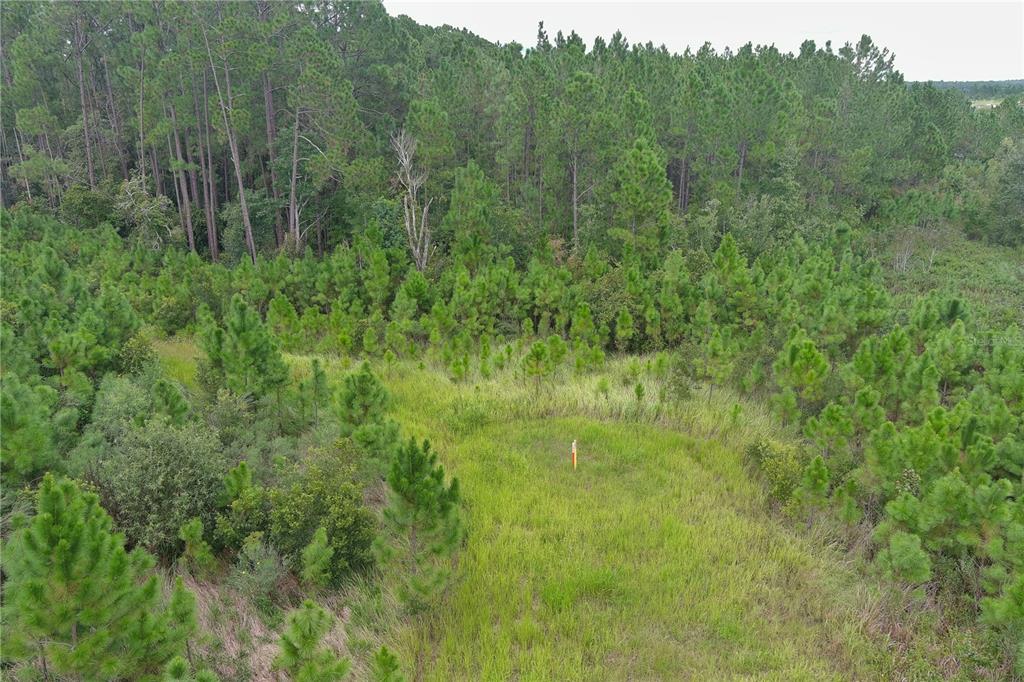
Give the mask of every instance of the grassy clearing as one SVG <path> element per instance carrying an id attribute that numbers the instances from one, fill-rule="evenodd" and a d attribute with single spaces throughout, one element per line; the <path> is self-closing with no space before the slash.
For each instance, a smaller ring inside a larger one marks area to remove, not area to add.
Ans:
<path id="1" fill-rule="evenodd" d="M 508 372 L 474 384 L 451 384 L 435 371 L 402 366 L 387 376 L 405 432 L 432 438 L 449 470 L 461 479 L 470 533 L 444 606 L 423 623 L 399 625 L 399 643 L 406 662 L 419 650 L 430 651 L 424 679 L 612 680 L 617 679 L 895 679 L 920 666 L 919 653 L 889 646 L 886 599 L 878 586 L 862 580 L 842 556 L 772 515 L 761 484 L 751 476 L 740 453 L 755 435 L 774 432 L 771 419 L 754 404 L 738 408 L 729 394 L 699 394 L 680 404 L 661 403 L 654 397 L 638 404 L 633 390 L 636 368 L 620 361 L 602 377 L 570 377 L 539 389 Z M 663 379 L 643 375 L 648 397 L 663 393 Z M 578 440 L 580 468 L 574 473 L 568 460 L 571 440 Z"/>
<path id="2" fill-rule="evenodd" d="M 406 435 L 431 438 L 449 472 L 460 477 L 469 533 L 443 604 L 422 619 L 404 620 L 373 575 L 357 579 L 342 595 L 324 595 L 346 624 L 345 650 L 354 657 L 358 679 L 372 653 L 383 643 L 397 649 L 410 674 L 418 652 L 423 652 L 422 680 L 930 679 L 945 645 L 926 633 L 928 611 L 897 612 L 905 604 L 873 579 L 862 576 L 843 552 L 773 513 L 760 483 L 742 460 L 744 447 L 760 434 L 785 438 L 765 411 L 726 392 L 701 390 L 682 402 L 665 400 L 667 386 L 649 360 L 614 361 L 598 376 L 577 377 L 568 373 L 540 386 L 509 369 L 490 379 L 454 384 L 438 369 L 405 362 L 379 370 L 394 396 L 396 413 Z M 165 369 L 178 380 L 194 386 L 196 349 L 185 340 L 157 344 Z M 335 382 L 352 365 L 348 360 L 326 359 L 327 372 Z M 569 445 L 578 440 L 580 468 L 574 472 L 569 462 Z M 296 376 L 307 370 L 309 358 L 290 356 Z M 643 382 L 647 398 L 638 402 L 633 386 Z"/>

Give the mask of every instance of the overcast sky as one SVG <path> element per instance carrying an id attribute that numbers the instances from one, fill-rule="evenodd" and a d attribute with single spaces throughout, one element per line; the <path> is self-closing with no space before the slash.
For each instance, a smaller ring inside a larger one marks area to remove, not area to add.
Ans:
<path id="1" fill-rule="evenodd" d="M 676 53 L 709 42 L 717 48 L 736 47 L 748 42 L 776 45 L 781 51 L 797 51 L 802 40 L 810 38 L 821 44 L 831 39 L 835 48 L 858 39 L 864 32 L 896 54 L 896 66 L 910 80 L 995 80 L 1024 78 L 1024 0 L 1009 2 L 899 2 L 887 3 L 819 2 L 563 2 L 513 2 L 494 0 L 467 2 L 433 2 L 422 0 L 383 0 L 390 14 L 406 14 L 422 24 L 462 26 L 489 40 L 505 43 L 515 41 L 529 47 L 535 45 L 538 21 L 544 21 L 548 35 L 575 30 L 590 45 L 596 35 L 607 37 L 620 29 L 629 42 L 663 44 Z"/>

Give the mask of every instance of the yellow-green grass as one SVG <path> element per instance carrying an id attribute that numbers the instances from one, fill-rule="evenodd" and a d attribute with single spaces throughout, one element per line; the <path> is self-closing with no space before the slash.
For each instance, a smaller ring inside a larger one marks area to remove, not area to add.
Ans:
<path id="1" fill-rule="evenodd" d="M 539 384 L 509 369 L 490 379 L 452 383 L 439 368 L 404 362 L 378 369 L 395 398 L 395 412 L 406 436 L 430 437 L 448 472 L 460 478 L 467 533 L 443 601 L 418 618 L 401 617 L 392 599 L 379 600 L 372 580 L 359 582 L 348 594 L 363 623 L 351 622 L 350 647 L 360 673 L 366 672 L 366 659 L 382 642 L 398 651 L 408 674 L 430 680 L 751 680 L 930 679 L 927 660 L 942 656 L 929 636 L 919 639 L 920 618 L 903 614 L 902 642 L 891 641 L 895 604 L 875 579 L 863 576 L 817 536 L 773 512 L 760 483 L 743 460 L 744 446 L 760 435 L 786 438 L 765 411 L 728 393 L 701 389 L 682 402 L 665 400 L 666 380 L 653 371 L 649 360 L 616 360 L 598 374 L 579 378 L 568 371 Z M 166 368 L 184 383 L 193 382 L 195 351 L 186 340 L 158 346 Z M 324 358 L 328 374 L 337 383 L 351 361 Z M 288 356 L 297 377 L 307 371 L 310 357 Z M 573 472 L 568 454 L 572 439 L 579 443 L 579 468 Z M 638 402 L 633 388 L 638 381 L 645 386 L 645 398 Z"/>
<path id="2" fill-rule="evenodd" d="M 468 537 L 444 602 L 429 617 L 405 628 L 398 639 L 406 661 L 427 650 L 426 680 L 478 680 L 879 679 L 897 676 L 896 668 L 920 664 L 893 658 L 869 615 L 883 609 L 877 587 L 864 581 L 834 553 L 771 513 L 762 488 L 743 463 L 742 446 L 759 433 L 772 432 L 771 419 L 751 404 L 736 417 L 731 396 L 701 392 L 681 405 L 667 406 L 650 397 L 638 404 L 625 362 L 612 367 L 607 397 L 597 390 L 600 378 L 564 376 L 538 388 L 508 372 L 492 380 L 454 386 L 434 370 L 397 369 L 388 380 L 406 431 L 433 439 L 449 472 L 459 477 L 464 497 Z M 660 394 L 663 380 L 642 374 L 647 397 Z M 578 440 L 579 469 L 571 470 L 570 441 Z"/>
<path id="3" fill-rule="evenodd" d="M 201 352 L 190 339 L 175 338 L 168 339 L 154 339 L 152 343 L 158 357 L 163 370 L 169 378 L 182 384 L 193 390 L 196 386 L 196 363 Z"/>

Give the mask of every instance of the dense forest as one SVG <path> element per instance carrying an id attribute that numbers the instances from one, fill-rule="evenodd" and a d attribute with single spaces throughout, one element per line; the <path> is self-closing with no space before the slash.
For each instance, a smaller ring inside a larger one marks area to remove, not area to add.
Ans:
<path id="1" fill-rule="evenodd" d="M 540 406 L 566 382 L 593 379 L 597 397 L 628 394 L 616 417 L 661 424 L 693 401 L 715 405 L 729 395 L 728 423 L 747 421 L 743 400 L 769 411 L 776 429 L 745 442 L 742 455 L 777 515 L 799 531 L 816 529 L 913 610 L 936 613 L 954 649 L 922 654 L 927 675 L 996 680 L 1024 674 L 1024 294 L 990 306 L 951 286 L 913 288 L 909 272 L 918 259 L 932 267 L 940 246 L 902 247 L 908 236 L 990 247 L 1019 260 L 1024 238 L 1024 105 L 1019 94 L 990 109 L 975 110 L 961 88 L 905 82 L 890 53 L 866 36 L 839 48 L 806 41 L 795 54 L 755 45 L 674 54 L 663 47 L 539 32 L 536 47 L 493 44 L 460 29 L 424 27 L 368 2 L 9 2 L 1 4 L 2 394 L 3 669 L 15 679 L 342 679 L 445 679 L 432 652 L 474 522 L 423 421 L 398 417 L 390 383 L 428 369 L 478 397 L 453 404 L 444 431 L 454 439 L 487 420 L 500 386 Z M 269 632 L 271 654 L 224 644 L 246 628 Z M 909 648 L 893 627 L 879 650 Z M 963 276 L 976 289 L 992 274 L 983 269 Z M 246 609 L 258 626 L 215 612 Z M 209 594 L 234 594 L 243 606 L 224 606 Z"/>

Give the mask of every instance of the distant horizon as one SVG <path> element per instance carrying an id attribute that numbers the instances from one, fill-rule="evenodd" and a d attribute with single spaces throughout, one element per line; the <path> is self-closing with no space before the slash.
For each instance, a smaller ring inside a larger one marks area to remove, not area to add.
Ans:
<path id="1" fill-rule="evenodd" d="M 591 48 L 597 36 L 607 39 L 619 30 L 630 44 L 652 43 L 678 53 L 710 43 L 717 51 L 737 48 L 749 42 L 758 45 L 773 45 L 783 52 L 797 53 L 803 40 L 813 40 L 821 48 L 830 40 L 834 51 L 867 33 L 877 45 L 895 54 L 895 67 L 910 81 L 1003 81 L 1024 79 L 1024 2 L 949 3 L 919 2 L 877 3 L 828 2 L 589 2 L 560 0 L 552 3 L 485 0 L 478 2 L 411 0 L 383 0 L 390 15 L 405 15 L 422 24 L 463 28 L 489 41 L 535 47 L 538 24 L 543 20 L 548 36 L 575 31 Z"/>

